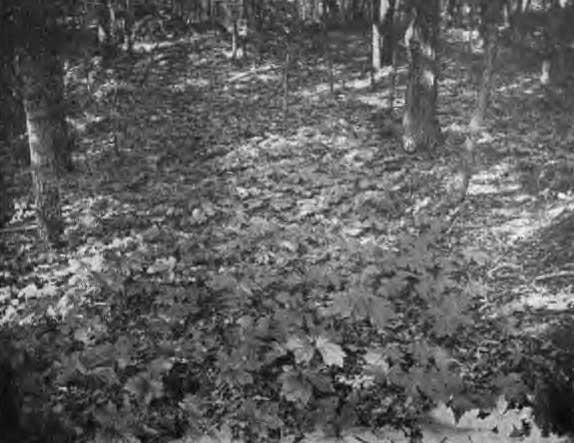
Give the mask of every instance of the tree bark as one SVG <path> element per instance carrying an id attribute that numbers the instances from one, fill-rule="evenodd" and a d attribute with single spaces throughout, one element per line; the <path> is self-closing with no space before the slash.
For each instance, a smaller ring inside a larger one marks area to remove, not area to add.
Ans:
<path id="1" fill-rule="evenodd" d="M 448 0 L 447 5 L 447 11 L 448 19 L 451 25 L 458 25 L 459 23 L 458 18 L 459 20 L 459 8 L 460 10 L 459 0 Z"/>
<path id="2" fill-rule="evenodd" d="M 95 9 L 96 16 L 97 20 L 97 25 L 98 43 L 99 47 L 103 50 L 107 50 L 111 44 L 110 28 L 109 19 L 109 15 L 106 3 L 106 0 L 96 0 Z"/>
<path id="3" fill-rule="evenodd" d="M 420 149 L 432 149 L 443 141 L 436 111 L 436 107 L 438 88 L 438 57 L 437 52 L 439 16 L 439 0 L 413 0 L 413 6 L 410 24 L 405 35 L 409 65 L 405 110 L 403 117 L 403 148 L 408 152 L 413 152 Z"/>
<path id="4" fill-rule="evenodd" d="M 374 71 L 378 71 L 382 68 L 381 48 L 382 44 L 381 39 L 380 24 L 381 26 L 381 17 L 379 13 L 380 9 L 379 4 L 383 3 L 386 0 L 374 0 L 372 5 L 373 9 L 372 30 L 372 67 Z"/>
<path id="5" fill-rule="evenodd" d="M 12 204 L 11 197 L 8 191 L 6 182 L 3 175 L 3 172 L 0 168 L 0 228 L 4 226 L 8 222 L 9 222 L 13 214 L 13 209 Z"/>
<path id="6" fill-rule="evenodd" d="M 453 190 L 455 203 L 461 203 L 466 197 L 468 188 L 473 172 L 475 166 L 476 146 L 478 135 L 483 124 L 492 88 L 493 76 L 498 44 L 498 29 L 497 27 L 503 5 L 501 0 L 482 0 L 481 5 L 481 24 L 485 41 L 484 52 L 484 62 L 477 100 L 477 104 L 469 123 L 468 131 L 461 154 L 461 162 L 459 170 L 459 180 L 454 181 L 455 185 Z"/>
<path id="7" fill-rule="evenodd" d="M 375 71 L 381 70 L 382 65 L 390 65 L 393 59 L 394 43 L 394 20 L 395 0 L 373 0 L 373 6 L 372 35 L 372 66 Z"/>
<path id="8" fill-rule="evenodd" d="M 114 1 L 112 0 L 96 0 L 96 12 L 98 32 L 98 44 L 104 56 L 109 57 L 113 55 L 116 49 L 116 45 L 118 44 L 118 33 L 119 29 L 117 21 L 117 16 Z"/>
<path id="9" fill-rule="evenodd" d="M 31 171 L 34 190 L 37 217 L 41 238 L 48 243 L 53 244 L 58 243 L 63 225 L 61 216 L 59 180 L 62 172 L 68 165 L 70 140 L 65 119 L 63 95 L 63 78 L 60 62 L 56 55 L 39 40 L 36 45 L 21 48 L 19 55 L 19 70 L 22 86 L 23 103 L 26 115 L 26 122 L 29 142 Z"/>
<path id="10" fill-rule="evenodd" d="M 497 24 L 498 24 L 501 6 L 499 0 L 483 0 L 481 13 L 482 17 L 482 32 L 485 40 L 484 53 L 484 63 L 477 100 L 477 104 L 470 123 L 471 128 L 480 128 L 483 124 L 492 88 L 495 61 L 498 47 L 498 33 Z"/>
<path id="11" fill-rule="evenodd" d="M 382 35 L 382 63 L 385 65 L 390 65 L 393 60 L 393 55 L 395 48 L 394 16 L 395 10 L 395 0 L 381 0 L 380 16 L 382 20 L 382 26 L 383 30 Z"/>

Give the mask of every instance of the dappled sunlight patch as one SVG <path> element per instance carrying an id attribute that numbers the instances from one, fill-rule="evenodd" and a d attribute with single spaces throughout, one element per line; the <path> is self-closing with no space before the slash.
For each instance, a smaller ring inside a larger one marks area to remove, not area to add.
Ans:
<path id="1" fill-rule="evenodd" d="M 349 89 L 362 90 L 370 87 L 370 79 L 366 76 L 362 77 L 359 77 L 349 81 L 348 84 L 346 81 L 345 86 L 349 88 Z"/>
<path id="2" fill-rule="evenodd" d="M 194 82 L 191 80 L 186 79 L 181 82 L 174 84 L 169 85 L 168 89 L 172 92 L 185 92 L 189 85 L 190 86 L 198 86 L 193 84 Z"/>
<path id="3" fill-rule="evenodd" d="M 534 424 L 534 410 L 528 407 L 519 409 L 511 408 L 509 403 L 504 398 L 500 396 L 494 409 L 485 411 L 480 409 L 474 409 L 464 412 L 458 419 L 451 409 L 447 407 L 442 403 L 430 411 L 422 425 L 423 437 L 424 442 L 437 442 L 441 441 L 456 442 L 506 442 L 516 440 L 533 443 L 554 443 L 565 442 L 565 439 L 554 435 L 544 437 L 540 428 Z"/>
<path id="4" fill-rule="evenodd" d="M 283 400 L 332 404 L 335 423 L 346 410 L 347 393 L 338 392 L 341 383 L 374 404 L 356 400 L 367 420 L 410 419 L 422 402 L 420 392 L 433 400 L 454 401 L 466 386 L 491 389 L 485 381 L 508 360 L 508 338 L 484 319 L 484 312 L 508 294 L 521 296 L 519 309 L 525 310 L 552 302 L 544 284 L 568 276 L 554 272 L 526 274 L 507 252 L 518 238 L 530 243 L 546 220 L 528 204 L 535 198 L 522 192 L 508 162 L 490 156 L 502 145 L 513 153 L 534 136 L 530 122 L 514 140 L 516 127 L 481 132 L 477 152 L 487 166 L 473 177 L 455 224 L 447 226 L 432 211 L 455 167 L 471 107 L 475 91 L 450 67 L 440 118 L 450 136 L 444 150 L 405 156 L 394 136 L 383 129 L 393 117 L 380 111 L 387 106 L 385 71 L 375 92 L 370 89 L 370 77 L 348 62 L 365 64 L 365 42 L 353 36 L 353 50 L 335 70 L 335 94 L 330 96 L 327 70 L 314 58 L 300 57 L 290 72 L 285 107 L 280 53 L 275 64 L 243 69 L 223 58 L 224 50 L 215 45 L 200 53 L 175 52 L 153 58 L 147 83 L 119 94 L 113 116 L 121 125 L 100 126 L 89 147 L 84 136 L 81 149 L 108 151 L 104 163 L 88 163 L 89 172 L 64 191 L 70 203 L 63 208 L 70 243 L 66 256 L 22 271 L 26 279 L 0 287 L 0 305 L 14 298 L 40 300 L 41 285 L 33 281 L 36 270 L 46 272 L 46 281 L 55 282 L 47 297 L 56 299 L 43 311 L 55 319 L 71 316 L 65 346 L 75 346 L 73 358 L 53 356 L 61 367 L 57 384 L 98 381 L 97 401 L 111 397 L 109 410 L 98 410 L 93 416 L 135 415 L 113 396 L 121 390 L 138 406 L 159 437 L 181 415 L 197 418 L 204 412 L 245 423 L 235 412 L 284 428 Z M 523 417 L 499 407 L 486 419 L 467 401 L 459 421 L 444 403 L 420 423 L 424 441 L 504 441 Z M 342 428 L 345 442 L 409 442 L 402 433 L 385 429 L 377 433 Z M 335 441 L 320 432 L 305 435 L 305 441 Z M 536 305 L 520 292 L 530 290 L 543 297 Z M 111 136 L 120 133 L 124 142 L 113 152 Z M 548 206 L 550 220 L 560 216 L 557 207 Z M 567 301 L 571 290 L 565 289 L 554 300 Z M 232 441 L 229 428 L 216 435 Z M 181 436 L 181 443 L 200 441 Z M 569 205 L 574 197 L 563 191 Z M 526 277 L 539 280 L 527 286 Z M 82 384 L 80 394 L 91 394 Z M 75 309 L 84 303 L 89 311 Z"/>
<path id="5" fill-rule="evenodd" d="M 73 129 L 75 131 L 80 135 L 82 135 L 89 130 L 90 126 L 95 125 L 102 122 L 105 118 L 104 116 L 88 111 L 84 111 L 80 117 L 72 118 L 73 117 L 67 118 Z"/>
<path id="6" fill-rule="evenodd" d="M 503 93 L 508 92 L 512 92 L 518 90 L 521 94 L 530 95 L 539 94 L 541 91 L 539 81 L 534 79 L 530 76 L 522 75 L 517 75 L 514 82 L 509 84 L 503 84 L 498 87 L 498 91 Z"/>
<path id="7" fill-rule="evenodd" d="M 275 66 L 269 65 L 262 69 L 253 69 L 248 71 L 232 72 L 223 87 L 224 92 L 234 90 L 239 91 L 243 91 L 248 94 L 252 94 L 258 97 L 257 87 L 260 85 L 264 85 L 277 83 L 281 81 L 281 70 Z M 249 95 L 246 99 L 253 100 Z"/>
<path id="8" fill-rule="evenodd" d="M 529 288 L 526 294 L 521 295 L 520 297 L 505 306 L 504 311 L 509 312 L 519 312 L 531 309 L 536 310 L 542 310 L 546 312 L 553 311 L 558 312 L 571 310 L 574 304 L 574 292 L 571 287 L 561 289 L 557 291 L 539 284 L 546 280 L 551 278 L 551 275 L 539 275 L 534 278 L 534 285 Z M 567 278 L 572 278 L 574 273 L 572 272 L 564 276 Z"/>
<path id="9" fill-rule="evenodd" d="M 564 216 L 568 217 L 574 210 L 574 195 L 564 195 L 559 197 L 556 201 L 549 204 L 546 209 L 542 217 L 546 221 L 545 227 L 550 227 L 554 223 L 559 220 Z"/>
<path id="10" fill-rule="evenodd" d="M 325 100 L 325 95 L 330 94 L 330 85 L 326 82 L 318 82 L 311 88 L 305 88 L 297 92 L 300 96 L 313 101 L 320 101 Z"/>
<path id="11" fill-rule="evenodd" d="M 370 95 L 360 95 L 356 97 L 358 101 L 367 105 L 371 106 L 376 109 L 390 109 L 390 97 L 381 95 L 376 96 Z"/>
<path id="12" fill-rule="evenodd" d="M 505 236 L 509 241 L 513 242 L 526 239 L 533 236 L 542 225 L 540 221 L 532 218 L 529 213 L 523 212 L 521 217 L 508 220 L 492 228 L 493 233 Z"/>
<path id="13" fill-rule="evenodd" d="M 487 168 L 484 168 L 476 172 L 473 178 L 475 182 L 486 183 L 490 182 L 497 183 L 503 180 L 507 181 L 512 178 L 508 176 L 513 169 L 511 163 L 503 161 L 495 164 Z"/>
<path id="14" fill-rule="evenodd" d="M 467 191 L 469 195 L 477 196 L 479 195 L 498 194 L 513 193 L 520 190 L 520 186 L 516 184 L 510 183 L 504 184 L 502 185 L 494 183 L 477 183 L 477 180 L 473 179 L 470 183 Z M 517 199 L 521 199 L 518 196 Z"/>
<path id="15" fill-rule="evenodd" d="M 468 191 L 469 195 L 485 195 L 490 194 L 497 195 L 502 195 L 514 193 L 520 191 L 520 185 L 514 182 L 508 175 L 512 167 L 508 164 L 496 164 L 489 168 L 478 171 L 473 177 L 469 185 Z"/>
<path id="16" fill-rule="evenodd" d="M 150 53 L 156 50 L 161 49 L 165 49 L 176 46 L 190 41 L 186 39 L 181 39 L 179 40 L 175 40 L 155 42 L 134 42 L 133 47 L 134 52 L 146 53 Z"/>

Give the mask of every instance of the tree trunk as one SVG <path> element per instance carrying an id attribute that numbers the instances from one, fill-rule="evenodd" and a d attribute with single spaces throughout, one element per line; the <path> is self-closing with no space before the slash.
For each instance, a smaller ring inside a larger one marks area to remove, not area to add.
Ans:
<path id="1" fill-rule="evenodd" d="M 477 101 L 477 105 L 470 123 L 471 128 L 480 128 L 484 120 L 491 92 L 495 61 L 498 47 L 498 31 L 497 27 L 500 13 L 500 5 L 499 0 L 483 0 L 481 13 L 482 17 L 482 30 L 485 41 L 484 54 L 484 64 Z"/>
<path id="2" fill-rule="evenodd" d="M 106 0 L 97 0 L 95 7 L 97 23 L 98 44 L 101 50 L 107 51 L 111 45 L 111 40 L 109 19 L 109 15 L 106 3 Z"/>
<path id="3" fill-rule="evenodd" d="M 0 228 L 4 226 L 8 222 L 9 222 L 13 214 L 13 209 L 10 195 L 7 188 L 7 184 L 3 176 L 3 172 L 0 168 Z"/>
<path id="4" fill-rule="evenodd" d="M 232 54 L 231 56 L 232 60 L 237 60 L 239 40 L 237 25 L 237 20 L 233 19 L 231 28 L 232 46 Z"/>
<path id="5" fill-rule="evenodd" d="M 109 29 L 108 29 L 110 41 L 111 45 L 115 46 L 118 42 L 117 32 L 118 30 L 117 20 L 115 6 L 113 0 L 107 0 L 107 8 L 109 20 L 108 21 L 108 25 Z"/>
<path id="6" fill-rule="evenodd" d="M 114 54 L 120 41 L 119 36 L 122 30 L 122 26 L 118 26 L 118 22 L 121 22 L 122 15 L 121 11 L 117 10 L 114 0 L 97 0 L 95 7 L 96 11 L 98 32 L 98 40 L 99 46 L 102 51 L 104 56 L 108 57 Z"/>
<path id="7" fill-rule="evenodd" d="M 459 0 L 448 0 L 447 5 L 447 13 L 450 24 L 456 26 L 459 24 L 459 8 L 460 10 Z"/>
<path id="8" fill-rule="evenodd" d="M 382 60 L 383 64 L 388 65 L 392 63 L 395 46 L 394 18 L 395 8 L 395 0 L 381 0 L 380 16 L 382 20 L 383 33 L 382 54 Z"/>
<path id="9" fill-rule="evenodd" d="M 431 149 L 443 141 L 436 111 L 436 106 L 438 87 L 438 58 L 437 54 L 439 15 L 439 0 L 413 0 L 413 8 L 409 27 L 405 35 L 409 65 L 405 110 L 403 117 L 403 148 L 408 152 L 413 152 L 419 149 Z"/>
<path id="10" fill-rule="evenodd" d="M 133 28 L 135 24 L 134 12 L 133 7 L 131 0 L 124 0 L 124 6 L 122 28 L 123 40 L 123 44 L 127 51 L 131 54 L 133 47 Z"/>
<path id="11" fill-rule="evenodd" d="M 389 65 L 392 63 L 394 46 L 394 18 L 395 0 L 374 0 L 373 5 L 372 38 L 372 66 L 375 71 L 380 70 L 382 65 Z"/>
<path id="12" fill-rule="evenodd" d="M 172 0 L 171 3 L 171 8 L 173 16 L 177 18 L 181 19 L 184 17 L 184 13 L 183 9 L 184 9 L 182 0 Z"/>
<path id="13" fill-rule="evenodd" d="M 381 47 L 382 44 L 381 39 L 381 34 L 380 29 L 381 21 L 381 17 L 379 13 L 380 9 L 379 4 L 384 2 L 386 0 L 373 0 L 372 38 L 372 67 L 374 71 L 378 71 L 382 68 Z"/>
<path id="14" fill-rule="evenodd" d="M 475 158 L 476 144 L 480 129 L 483 124 L 491 92 L 494 69 L 498 43 L 498 23 L 503 6 L 500 0 L 482 0 L 481 7 L 481 23 L 485 40 L 484 57 L 484 63 L 478 95 L 476 108 L 470 120 L 467 136 L 461 154 L 461 161 L 459 173 L 460 179 L 454 182 L 458 184 L 454 190 L 455 195 L 454 203 L 462 202 L 465 199 L 470 181 L 475 165 Z"/>
<path id="15" fill-rule="evenodd" d="M 19 56 L 19 69 L 22 85 L 23 102 L 25 111 L 30 153 L 31 170 L 35 197 L 36 211 L 41 238 L 51 244 L 57 243 L 62 231 L 62 222 L 59 195 L 59 179 L 63 168 L 69 160 L 67 149 L 69 145 L 69 138 L 65 120 L 63 96 L 63 78 L 59 59 L 44 44 L 40 43 L 21 50 Z"/>

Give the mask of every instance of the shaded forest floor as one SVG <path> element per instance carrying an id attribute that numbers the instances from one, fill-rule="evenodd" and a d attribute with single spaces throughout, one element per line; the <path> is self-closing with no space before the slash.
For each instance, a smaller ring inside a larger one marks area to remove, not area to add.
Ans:
<path id="1" fill-rule="evenodd" d="M 14 229 L 32 222 L 31 208 L 21 199 L 11 231 L 0 234 L 5 247 L 3 278 L 0 293 L 4 321 L 31 320 L 47 313 L 66 313 L 77 303 L 92 303 L 96 317 L 104 319 L 112 299 L 121 306 L 112 326 L 115 336 L 127 333 L 141 338 L 142 343 L 162 335 L 150 325 L 148 311 L 166 309 L 177 299 L 192 288 L 207 297 L 202 286 L 207 279 L 212 290 L 238 285 L 245 294 L 278 292 L 301 281 L 302 277 L 318 283 L 309 290 L 319 296 L 360 272 L 353 258 L 368 241 L 391 249 L 405 232 L 416 232 L 421 212 L 441 196 L 456 170 L 477 88 L 472 73 L 481 56 L 468 54 L 457 41 L 444 47 L 439 104 L 440 121 L 447 139 L 438 151 L 408 155 L 401 151 L 398 131 L 400 110 L 389 111 L 388 78 L 382 77 L 373 91 L 365 69 L 368 59 L 367 36 L 339 32 L 331 36 L 335 86 L 334 94 L 330 94 L 326 59 L 309 47 L 298 47 L 288 74 L 288 95 L 284 94 L 282 60 L 271 57 L 257 65 L 249 59 L 238 64 L 230 63 L 223 44 L 206 37 L 151 47 L 151 51 L 115 60 L 108 66 L 71 64 L 68 71 L 69 90 L 74 102 L 72 119 L 77 135 L 76 172 L 67 177 L 63 196 L 69 248 L 56 254 L 38 251 L 31 231 Z M 475 256 L 474 325 L 465 345 L 453 351 L 473 380 L 487 390 L 501 374 L 508 375 L 508 363 L 516 343 L 528 334 L 538 334 L 551 324 L 571 321 L 572 279 L 574 275 L 574 251 L 571 245 L 574 201 L 573 104 L 568 85 L 541 87 L 535 57 L 502 50 L 492 101 L 478 147 L 477 167 L 460 213 L 441 243 Z M 398 105 L 403 95 L 404 66 L 399 67 Z M 199 298 L 195 322 L 206 323 Z M 506 327 L 503 337 L 491 322 L 502 319 Z M 463 437 L 458 430 L 448 434 L 451 442 Z M 428 427 L 425 441 L 433 441 L 432 427 Z"/>

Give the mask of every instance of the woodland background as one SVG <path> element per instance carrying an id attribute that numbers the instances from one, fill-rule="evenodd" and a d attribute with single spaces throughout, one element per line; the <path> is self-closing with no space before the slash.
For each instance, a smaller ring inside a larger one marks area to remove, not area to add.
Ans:
<path id="1" fill-rule="evenodd" d="M 572 53 L 574 6 L 568 1 L 514 0 L 146 0 L 3 0 L 0 11 L 0 442 L 287 442 L 568 441 L 574 428 L 572 285 L 574 263 L 572 250 L 574 162 Z"/>

